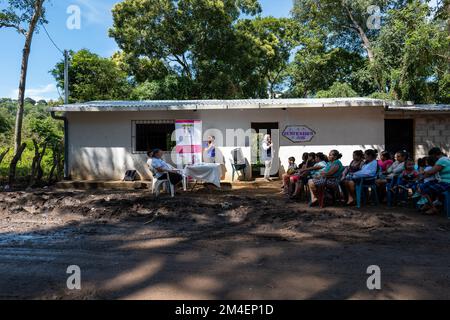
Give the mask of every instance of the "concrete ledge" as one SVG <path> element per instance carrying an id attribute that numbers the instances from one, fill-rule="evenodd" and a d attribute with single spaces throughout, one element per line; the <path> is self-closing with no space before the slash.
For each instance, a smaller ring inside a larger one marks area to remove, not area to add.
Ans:
<path id="1" fill-rule="evenodd" d="M 56 188 L 61 189 L 72 189 L 91 190 L 100 189 L 123 190 L 148 189 L 152 188 L 151 187 L 151 181 L 135 181 L 131 182 L 127 181 L 90 181 L 84 180 L 86 181 L 64 181 L 56 183 Z"/>

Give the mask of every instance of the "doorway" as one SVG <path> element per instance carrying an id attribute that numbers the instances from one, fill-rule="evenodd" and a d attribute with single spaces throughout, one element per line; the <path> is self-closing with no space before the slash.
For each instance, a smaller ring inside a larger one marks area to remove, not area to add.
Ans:
<path id="1" fill-rule="evenodd" d="M 264 163 L 260 160 L 262 142 L 265 134 L 271 135 L 274 146 L 277 146 L 274 156 L 274 161 L 278 161 L 278 152 L 277 150 L 279 146 L 279 126 L 278 122 L 251 122 L 251 128 L 253 132 L 251 139 L 251 157 L 252 173 L 252 177 L 259 177 L 263 176 Z M 278 176 L 279 172 L 277 171 L 272 174 L 273 177 Z"/>
<path id="2" fill-rule="evenodd" d="M 414 119 L 385 119 L 385 138 L 386 150 L 392 153 L 402 150 L 406 150 L 410 156 L 414 155 Z"/>

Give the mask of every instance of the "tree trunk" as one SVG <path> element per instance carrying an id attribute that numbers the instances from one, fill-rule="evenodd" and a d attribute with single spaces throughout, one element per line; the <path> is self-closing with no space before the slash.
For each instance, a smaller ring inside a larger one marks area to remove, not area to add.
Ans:
<path id="1" fill-rule="evenodd" d="M 34 183 L 34 178 L 36 174 L 36 169 L 37 163 L 39 156 L 39 148 L 36 140 L 34 139 L 33 138 L 33 142 L 35 154 L 33 158 L 31 167 L 31 171 L 28 182 L 29 186 L 32 186 Z"/>
<path id="2" fill-rule="evenodd" d="M 42 180 L 43 174 L 43 170 L 41 164 L 43 158 L 45 154 L 47 146 L 47 142 L 46 142 L 43 147 L 42 151 L 38 159 L 37 166 L 37 171 L 36 182 L 40 182 Z"/>
<path id="3" fill-rule="evenodd" d="M 41 181 L 43 175 L 43 171 L 41 165 L 42 159 L 45 154 L 47 146 L 47 142 L 45 142 L 41 152 L 38 143 L 34 138 L 33 141 L 35 151 L 35 155 L 33 159 L 31 173 L 29 181 L 29 187 L 33 187 L 36 183 Z"/>
<path id="4" fill-rule="evenodd" d="M 17 163 L 20 161 L 22 154 L 26 147 L 26 143 L 23 143 L 18 149 L 17 153 L 15 153 L 15 155 L 10 164 L 9 177 L 9 186 L 12 187 L 13 183 L 14 185 L 16 175 L 16 171 Z"/>
<path id="5" fill-rule="evenodd" d="M 370 62 L 373 63 L 375 60 L 374 54 L 373 52 L 371 43 L 367 35 L 363 29 L 358 23 L 354 17 L 350 10 L 345 4 L 346 3 L 342 3 L 348 15 L 348 16 L 352 22 L 354 28 L 357 32 L 362 42 L 362 45 L 366 52 L 368 56 Z"/>
<path id="6" fill-rule="evenodd" d="M 17 110 L 15 126 L 14 145 L 14 152 L 17 154 L 21 146 L 22 136 L 22 129 L 24 106 L 25 94 L 26 82 L 28 66 L 28 62 L 30 53 L 31 45 L 36 26 L 40 19 L 42 14 L 42 9 L 44 0 L 35 0 L 34 12 L 32 18 L 30 22 L 28 32 L 26 33 L 26 37 L 25 44 L 23 50 L 21 69 L 20 81 L 19 85 L 18 106 Z"/>
<path id="7" fill-rule="evenodd" d="M 5 151 L 0 154 L 0 164 L 1 164 L 4 158 L 8 153 L 10 149 L 11 148 L 7 148 Z"/>

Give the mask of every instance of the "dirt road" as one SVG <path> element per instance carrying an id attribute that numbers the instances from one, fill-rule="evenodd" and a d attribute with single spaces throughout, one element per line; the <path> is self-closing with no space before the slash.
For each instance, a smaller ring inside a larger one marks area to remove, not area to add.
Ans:
<path id="1" fill-rule="evenodd" d="M 174 200 L 166 197 L 156 200 L 146 191 L 79 191 L 65 192 L 48 190 L 28 193 L 0 193 L 0 298 L 13 299 L 307 299 L 450 299 L 450 222 L 444 217 L 424 217 L 409 208 L 366 207 L 362 209 L 348 208 L 309 208 L 303 203 L 290 202 L 278 194 L 278 182 L 268 185 L 225 191 L 202 190 L 179 195 Z M 370 264 L 381 267 L 381 290 L 369 291 L 366 286 L 367 268 Z M 81 290 L 69 290 L 66 286 L 68 265 L 78 265 L 81 270 Z"/>

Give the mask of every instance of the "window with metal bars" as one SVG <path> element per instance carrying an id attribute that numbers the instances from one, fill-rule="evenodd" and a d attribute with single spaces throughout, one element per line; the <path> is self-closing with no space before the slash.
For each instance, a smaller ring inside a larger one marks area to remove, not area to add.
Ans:
<path id="1" fill-rule="evenodd" d="M 133 149 L 133 153 L 143 153 L 156 148 L 166 151 L 170 151 L 175 143 L 172 140 L 172 134 L 175 130 L 175 123 L 171 120 L 149 120 L 147 121 L 133 121 L 132 126 L 133 131 L 132 135 Z"/>

